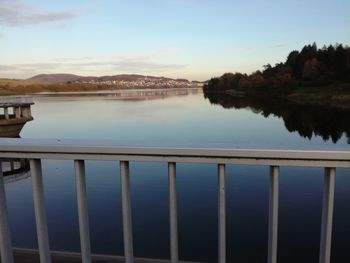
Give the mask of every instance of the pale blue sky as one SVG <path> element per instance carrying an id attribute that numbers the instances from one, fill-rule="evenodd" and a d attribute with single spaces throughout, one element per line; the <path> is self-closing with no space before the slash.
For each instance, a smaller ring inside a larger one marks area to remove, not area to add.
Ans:
<path id="1" fill-rule="evenodd" d="M 264 64 L 284 61 L 289 52 L 294 49 L 300 49 L 303 45 L 315 42 L 320 46 L 337 43 L 350 44 L 350 0 L 292 0 L 252 0 L 248 1 L 212 0 L 93 0 L 62 0 L 58 1 L 38 0 L 0 0 L 0 77 L 24 78 L 41 73 L 71 73 L 85 75 L 106 75 L 126 73 L 134 73 L 204 80 L 220 75 L 225 72 L 251 72 L 261 68 Z"/>

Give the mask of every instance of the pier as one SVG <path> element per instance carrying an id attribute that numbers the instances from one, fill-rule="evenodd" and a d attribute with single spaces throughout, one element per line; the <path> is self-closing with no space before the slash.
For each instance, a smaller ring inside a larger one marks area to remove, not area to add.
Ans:
<path id="1" fill-rule="evenodd" d="M 0 98 L 0 137 L 19 137 L 20 132 L 25 124 L 29 121 L 33 120 L 31 112 L 31 107 L 34 103 L 32 97 L 28 96 L 5 96 Z"/>

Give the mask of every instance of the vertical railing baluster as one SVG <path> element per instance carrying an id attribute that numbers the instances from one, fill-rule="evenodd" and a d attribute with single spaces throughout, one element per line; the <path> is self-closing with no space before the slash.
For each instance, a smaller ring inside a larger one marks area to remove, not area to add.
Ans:
<path id="1" fill-rule="evenodd" d="M 178 261 L 178 236 L 177 215 L 177 204 L 176 183 L 176 163 L 172 162 L 168 163 L 168 168 L 169 190 L 169 205 L 170 227 L 170 241 L 171 261 L 173 263 L 177 263 Z"/>
<path id="2" fill-rule="evenodd" d="M 20 107 L 14 107 L 14 113 L 16 118 L 20 118 L 21 116 L 21 114 Z"/>
<path id="3" fill-rule="evenodd" d="M 7 106 L 6 108 L 5 106 L 4 111 L 5 119 L 9 119 L 9 114 Z"/>
<path id="4" fill-rule="evenodd" d="M 76 179 L 77 201 L 78 207 L 79 229 L 80 231 L 80 239 L 82 258 L 83 263 L 91 263 L 91 250 L 90 239 L 89 226 L 88 207 L 87 200 L 86 185 L 85 166 L 83 160 L 75 160 L 74 163 L 75 167 Z"/>
<path id="5" fill-rule="evenodd" d="M 14 263 L 12 245 L 10 232 L 10 228 L 8 222 L 8 217 L 6 201 L 6 197 L 3 176 L 2 167 L 2 163 L 0 160 L 0 244 L 1 262 Z"/>
<path id="6" fill-rule="evenodd" d="M 131 206 L 130 191 L 130 186 L 129 165 L 129 161 L 120 161 L 120 168 L 121 184 L 122 206 L 123 227 L 124 249 L 125 263 L 133 263 L 134 259 L 133 258 L 133 249 L 132 226 Z"/>
<path id="7" fill-rule="evenodd" d="M 50 254 L 49 241 L 47 221 L 46 216 L 45 205 L 43 183 L 42 174 L 41 159 L 30 159 L 30 167 L 32 180 L 32 184 L 34 205 L 36 224 L 38 241 L 40 258 L 40 263 L 50 263 L 51 261 Z"/>
<path id="8" fill-rule="evenodd" d="M 268 237 L 268 263 L 277 263 L 277 251 L 278 229 L 278 212 L 279 190 L 279 166 L 270 166 L 270 180 L 269 203 L 269 214 Z"/>
<path id="9" fill-rule="evenodd" d="M 332 226 L 333 216 L 334 199 L 335 185 L 335 180 L 336 168 L 325 168 L 324 182 L 323 201 L 322 214 L 321 233 L 320 246 L 320 250 L 319 263 L 330 263 L 331 251 Z"/>
<path id="10" fill-rule="evenodd" d="M 10 162 L 10 171 L 14 171 L 15 169 L 14 160 L 11 159 Z"/>
<path id="11" fill-rule="evenodd" d="M 225 183 L 225 164 L 218 164 L 218 262 L 221 263 L 225 263 L 226 261 L 226 216 Z"/>

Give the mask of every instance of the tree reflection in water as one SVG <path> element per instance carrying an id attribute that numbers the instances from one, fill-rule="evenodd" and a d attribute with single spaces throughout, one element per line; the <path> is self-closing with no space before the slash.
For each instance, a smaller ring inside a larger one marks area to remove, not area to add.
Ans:
<path id="1" fill-rule="evenodd" d="M 341 138 L 344 133 L 347 138 L 347 141 L 350 145 L 350 109 L 337 108 L 320 105 L 303 105 L 280 99 L 267 99 L 257 98 L 237 97 L 222 93 L 210 93 L 204 92 L 204 97 L 208 99 L 211 104 L 217 104 L 227 109 L 235 108 L 236 109 L 249 109 L 255 113 L 260 114 L 267 118 L 271 114 L 275 116 L 283 118 L 286 129 L 290 132 L 298 132 L 300 136 L 311 139 L 313 135 L 322 137 L 324 141 L 332 140 L 334 144 Z"/>

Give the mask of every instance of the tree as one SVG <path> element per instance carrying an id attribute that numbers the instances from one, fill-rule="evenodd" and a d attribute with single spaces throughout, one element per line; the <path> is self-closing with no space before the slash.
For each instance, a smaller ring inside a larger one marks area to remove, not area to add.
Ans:
<path id="1" fill-rule="evenodd" d="M 306 61 L 303 68 L 302 75 L 303 80 L 313 81 L 318 80 L 320 76 L 319 67 L 319 61 L 315 58 L 313 58 Z"/>

